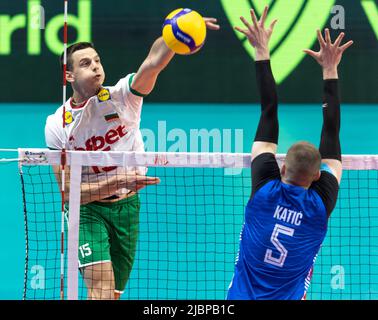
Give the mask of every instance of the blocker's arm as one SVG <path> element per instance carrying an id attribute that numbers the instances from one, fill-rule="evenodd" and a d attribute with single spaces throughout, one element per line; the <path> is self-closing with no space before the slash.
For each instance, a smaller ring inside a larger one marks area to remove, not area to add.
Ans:
<path id="1" fill-rule="evenodd" d="M 323 123 L 320 146 L 319 150 L 322 157 L 322 162 L 328 165 L 340 184 L 342 174 L 341 151 L 339 136 L 340 126 L 340 105 L 338 87 L 338 66 L 342 58 L 344 51 L 352 45 L 354 41 L 349 41 L 343 45 L 340 44 L 345 34 L 341 32 L 333 44 L 330 35 L 329 29 L 325 29 L 325 39 L 319 29 L 317 32 L 318 40 L 320 47 L 320 51 L 316 52 L 308 49 L 303 50 L 316 60 L 322 68 L 324 83 L 323 106 Z"/>

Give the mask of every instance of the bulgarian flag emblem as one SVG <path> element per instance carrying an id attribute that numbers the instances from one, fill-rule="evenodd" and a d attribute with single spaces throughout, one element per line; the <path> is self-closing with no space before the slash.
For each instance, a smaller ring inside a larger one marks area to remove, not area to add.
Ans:
<path id="1" fill-rule="evenodd" d="M 111 122 L 114 121 L 119 120 L 119 117 L 117 113 L 113 113 L 111 114 L 105 115 L 104 117 L 107 122 Z"/>

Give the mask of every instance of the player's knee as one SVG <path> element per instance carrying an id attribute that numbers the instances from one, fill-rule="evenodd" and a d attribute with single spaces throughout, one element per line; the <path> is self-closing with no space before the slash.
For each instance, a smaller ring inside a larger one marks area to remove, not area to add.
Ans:
<path id="1" fill-rule="evenodd" d="M 88 299 L 93 300 L 99 300 L 103 299 L 106 300 L 110 300 L 114 299 L 114 295 L 115 285 L 113 271 L 111 264 L 99 264 L 85 268 L 83 275 L 88 291 Z"/>
<path id="2" fill-rule="evenodd" d="M 99 289 L 95 289 L 89 290 L 88 297 L 89 300 L 114 300 L 115 298 L 114 293 L 114 289 L 110 289 L 103 288 Z"/>
<path id="3" fill-rule="evenodd" d="M 88 288 L 88 297 L 92 300 L 112 300 L 115 298 L 114 293 L 115 287 L 114 282 L 111 278 L 106 281 L 105 279 L 100 279 L 102 280 L 92 281 L 92 286 Z"/>

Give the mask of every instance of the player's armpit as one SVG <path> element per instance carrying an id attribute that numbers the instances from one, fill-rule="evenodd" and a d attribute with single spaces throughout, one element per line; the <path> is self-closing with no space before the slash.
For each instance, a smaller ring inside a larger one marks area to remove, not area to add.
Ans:
<path id="1" fill-rule="evenodd" d="M 313 182 L 310 188 L 316 191 L 316 192 L 321 198 L 327 212 L 328 218 L 332 212 L 335 207 L 337 200 L 339 188 L 339 184 L 337 178 L 332 172 L 334 170 L 330 169 L 325 170 L 323 169 L 319 180 Z"/>
<path id="2" fill-rule="evenodd" d="M 251 199 L 255 193 L 267 183 L 272 180 L 281 179 L 280 169 L 274 154 L 271 152 L 266 152 L 255 157 L 251 164 L 251 174 L 252 184 Z"/>
<path id="3" fill-rule="evenodd" d="M 255 141 L 252 146 L 251 154 L 252 158 L 252 161 L 258 156 L 263 153 L 271 153 L 275 155 L 277 151 L 277 144 L 269 142 L 257 141 Z"/>
<path id="4" fill-rule="evenodd" d="M 330 173 L 334 175 L 336 178 L 339 184 L 340 184 L 342 176 L 342 162 L 338 160 L 334 159 L 322 159 L 322 164 L 325 164 L 331 171 Z"/>

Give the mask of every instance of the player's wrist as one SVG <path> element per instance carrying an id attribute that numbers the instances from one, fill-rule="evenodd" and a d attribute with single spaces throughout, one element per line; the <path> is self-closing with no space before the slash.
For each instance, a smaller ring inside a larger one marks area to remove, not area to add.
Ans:
<path id="1" fill-rule="evenodd" d="M 338 79 L 338 72 L 337 67 L 333 67 L 329 68 L 323 68 L 323 78 L 324 80 L 333 79 Z"/>
<path id="2" fill-rule="evenodd" d="M 270 54 L 269 49 L 265 48 L 258 48 L 260 49 L 256 49 L 256 57 L 255 61 L 268 60 L 270 60 Z"/>

